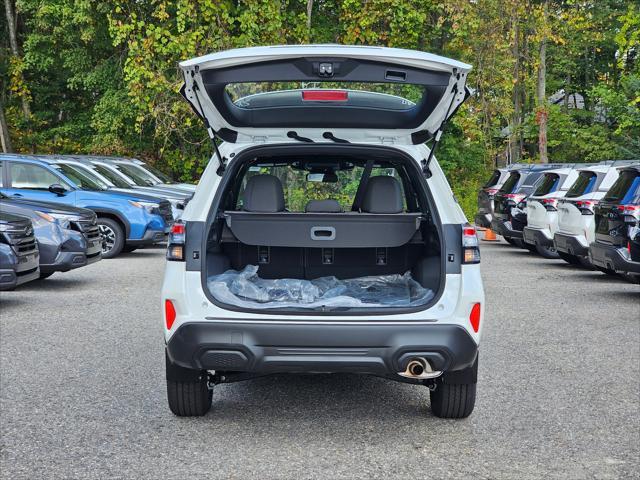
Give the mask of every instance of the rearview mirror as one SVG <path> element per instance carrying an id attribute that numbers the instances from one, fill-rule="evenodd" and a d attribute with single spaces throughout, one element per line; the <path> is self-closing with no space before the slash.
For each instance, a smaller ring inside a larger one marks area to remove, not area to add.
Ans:
<path id="1" fill-rule="evenodd" d="M 53 193 L 59 196 L 64 196 L 67 192 L 67 191 L 62 185 L 58 184 L 51 184 L 48 188 L 49 192 Z"/>
<path id="2" fill-rule="evenodd" d="M 336 183 L 338 179 L 337 175 L 333 172 L 329 172 L 325 173 L 309 173 L 306 178 L 308 182 Z"/>

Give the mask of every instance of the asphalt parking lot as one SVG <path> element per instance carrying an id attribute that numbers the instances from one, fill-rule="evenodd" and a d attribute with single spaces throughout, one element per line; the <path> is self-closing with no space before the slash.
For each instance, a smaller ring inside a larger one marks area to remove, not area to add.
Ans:
<path id="1" fill-rule="evenodd" d="M 261 478 L 627 478 L 640 476 L 640 287 L 599 273 L 581 270 L 558 261 L 545 260 L 504 244 L 482 244 L 487 311 L 481 354 L 477 407 L 471 417 L 463 421 L 440 420 L 430 414 L 428 389 L 367 377 L 342 375 L 278 376 L 215 387 L 212 411 L 204 418 L 185 419 L 172 416 L 166 404 L 160 298 L 164 259 L 162 249 L 142 250 L 0 294 L 0 352 L 1 452 L 0 475 L 4 478 Z"/>

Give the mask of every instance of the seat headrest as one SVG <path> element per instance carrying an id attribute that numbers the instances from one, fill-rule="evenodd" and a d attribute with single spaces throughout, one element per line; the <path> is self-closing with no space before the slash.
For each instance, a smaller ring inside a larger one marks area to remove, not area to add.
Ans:
<path id="1" fill-rule="evenodd" d="M 403 204 L 402 191 L 399 182 L 394 177 L 388 176 L 374 176 L 369 178 L 365 192 L 361 210 L 370 213 L 392 214 L 402 212 L 404 208 Z"/>
<path id="2" fill-rule="evenodd" d="M 312 200 L 307 203 L 305 207 L 305 212 L 312 213 L 312 212 L 321 213 L 339 213 L 343 211 L 341 206 L 338 201 L 331 199 L 326 199 L 324 200 Z"/>
<path id="3" fill-rule="evenodd" d="M 253 212 L 262 212 L 266 213 L 273 212 L 280 212 L 285 210 L 285 205 L 283 188 L 281 182 L 276 176 L 265 174 L 250 177 L 246 185 L 243 196 L 243 210 Z"/>

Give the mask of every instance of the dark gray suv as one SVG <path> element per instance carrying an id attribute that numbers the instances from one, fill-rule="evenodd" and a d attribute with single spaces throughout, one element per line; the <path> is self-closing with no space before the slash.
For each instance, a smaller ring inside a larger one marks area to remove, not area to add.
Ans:
<path id="1" fill-rule="evenodd" d="M 0 290 L 11 290 L 21 284 L 37 279 L 40 275 L 39 266 L 39 255 L 37 243 L 34 236 L 33 227 L 29 218 L 0 211 Z"/>

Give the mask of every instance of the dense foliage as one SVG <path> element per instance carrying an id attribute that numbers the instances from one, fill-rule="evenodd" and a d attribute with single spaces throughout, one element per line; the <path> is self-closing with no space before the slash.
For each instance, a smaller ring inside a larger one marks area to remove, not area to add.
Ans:
<path id="1" fill-rule="evenodd" d="M 0 24 L 0 108 L 10 135 L 3 137 L 4 146 L 19 152 L 96 153 L 142 156 L 186 181 L 198 178 L 212 150 L 203 128 L 178 93 L 180 78 L 176 65 L 179 60 L 227 48 L 265 44 L 333 42 L 413 48 L 451 56 L 475 65 L 469 84 L 477 91 L 450 125 L 438 157 L 467 213 L 474 209 L 476 188 L 496 160 L 540 161 L 540 124 L 548 124 L 548 161 L 577 162 L 640 156 L 640 6 L 633 0 L 146 0 L 4 0 L 7 17 Z"/>

